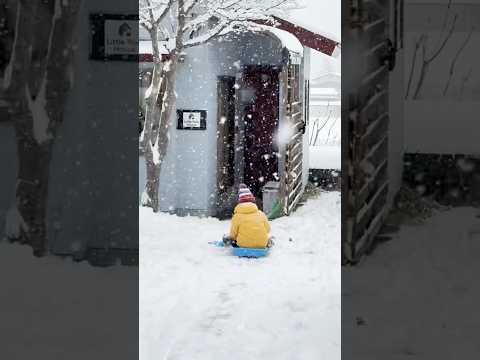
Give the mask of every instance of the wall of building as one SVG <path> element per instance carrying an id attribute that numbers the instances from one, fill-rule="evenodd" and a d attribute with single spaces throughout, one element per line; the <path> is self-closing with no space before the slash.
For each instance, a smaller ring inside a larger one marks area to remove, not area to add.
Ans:
<path id="1" fill-rule="evenodd" d="M 185 62 L 179 65 L 176 89 L 177 95 L 177 109 L 207 110 L 207 129 L 203 131 L 181 130 L 176 129 L 176 113 L 171 118 L 172 123 L 169 146 L 160 181 L 160 202 L 162 211 L 175 211 L 179 213 L 187 213 L 209 215 L 214 215 L 214 209 L 216 190 L 217 102 L 217 77 L 223 75 L 234 76 L 241 72 L 242 65 L 259 64 L 267 64 L 280 65 L 282 60 L 282 53 L 278 40 L 266 35 L 246 34 L 240 38 L 236 37 L 228 41 L 224 39 L 218 43 L 213 43 L 188 49 Z"/>
<path id="2" fill-rule="evenodd" d="M 480 112 L 480 72 L 472 65 L 480 61 L 477 49 L 477 45 L 480 40 L 480 5 L 472 2 L 453 3 L 449 11 L 446 2 L 431 1 L 427 4 L 407 1 L 405 13 L 406 45 L 405 57 L 406 61 L 405 76 L 405 85 L 409 79 L 415 46 L 422 35 L 426 35 L 429 39 L 427 50 L 429 56 L 437 51 L 452 27 L 454 15 L 458 16 L 452 35 L 437 57 L 431 62 L 425 77 L 424 84 L 416 100 L 412 96 L 415 91 L 420 73 L 422 52 L 418 51 L 418 58 L 413 69 L 412 85 L 405 107 L 405 137 L 406 151 L 410 153 L 427 153 L 446 154 L 450 153 L 471 154 L 479 153 L 478 138 L 471 130 L 477 124 L 477 117 L 470 115 Z M 448 81 L 453 59 L 457 57 L 448 89 L 445 91 Z M 443 28 L 444 20 L 448 13 L 447 27 Z M 469 35 L 473 28 L 473 33 Z"/>
<path id="3" fill-rule="evenodd" d="M 86 0 L 80 13 L 78 51 L 74 61 L 75 82 L 67 103 L 64 123 L 60 129 L 54 149 L 51 174 L 49 211 L 49 236 L 52 251 L 60 253 L 70 253 L 88 246 L 113 247 L 138 247 L 138 229 L 134 220 L 138 215 L 138 209 L 131 207 L 131 199 L 136 197 L 138 158 L 132 155 L 137 147 L 138 121 L 138 66 L 137 62 L 112 61 L 106 62 L 89 60 L 90 38 L 85 34 L 90 34 L 89 13 L 136 14 L 137 6 L 132 2 L 129 7 L 123 2 L 118 2 L 113 6 L 109 0 Z"/>
<path id="4" fill-rule="evenodd" d="M 391 205 L 402 184 L 403 164 L 403 158 L 405 146 L 405 133 L 404 93 L 404 50 L 400 48 L 396 55 L 396 65 L 394 70 L 390 72 L 389 85 L 389 134 L 388 132 L 389 140 L 388 159 L 389 193 L 388 201 Z"/>
<path id="5" fill-rule="evenodd" d="M 2 237 L 5 232 L 5 223 L 6 215 L 10 207 L 14 202 L 15 198 L 16 178 L 18 166 L 17 161 L 17 154 L 16 147 L 15 132 L 12 125 L 0 124 L 0 164 L 2 164 L 2 172 L 0 178 L 0 233 Z"/>
<path id="6" fill-rule="evenodd" d="M 302 166 L 303 182 L 304 187 L 307 185 L 309 177 L 309 154 L 310 156 L 309 149 L 309 138 L 308 123 L 305 131 L 303 138 L 303 162 Z M 303 65 L 304 70 L 302 75 L 304 80 L 301 82 L 302 86 L 302 97 L 305 105 L 305 81 L 309 81 L 311 72 L 311 51 L 309 48 L 305 48 L 304 52 Z M 304 119 L 305 122 L 307 119 Z"/>
<path id="7" fill-rule="evenodd" d="M 102 62 L 89 60 L 91 31 L 88 15 L 95 13 L 135 14 L 138 10 L 138 4 L 132 1 L 129 8 L 125 1 L 116 2 L 113 7 L 109 0 L 85 0 L 79 15 L 78 36 L 78 46 L 73 65 L 74 84 L 67 101 L 63 122 L 54 145 L 50 175 L 49 197 L 47 219 L 49 245 L 51 252 L 64 254 L 81 253 L 89 246 L 138 249 L 138 209 L 131 207 L 133 198 L 137 197 L 138 157 L 133 154 L 138 146 L 138 102 L 138 62 Z M 14 129 L 12 125 L 0 125 L 0 161 L 2 168 L 0 179 L 0 233 L 4 234 L 5 215 L 15 199 L 15 188 L 18 162 Z"/>

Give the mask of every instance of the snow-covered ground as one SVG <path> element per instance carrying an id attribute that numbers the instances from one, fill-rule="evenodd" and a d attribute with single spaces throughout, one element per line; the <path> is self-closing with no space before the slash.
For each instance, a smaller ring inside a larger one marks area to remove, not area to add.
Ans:
<path id="1" fill-rule="evenodd" d="M 154 214 L 148 209 L 140 208 L 140 360 L 174 359 L 203 360 L 232 360 L 259 359 L 294 360 L 340 359 L 340 242 L 340 192 L 321 193 L 319 198 L 310 200 L 293 215 L 272 221 L 272 233 L 276 238 L 276 244 L 266 259 L 242 259 L 230 255 L 230 249 L 214 247 L 207 242 L 219 240 L 228 230 L 229 222 L 191 217 L 182 218 L 165 214 Z"/>
<path id="2" fill-rule="evenodd" d="M 471 208 L 458 208 L 434 215 L 425 225 L 403 227 L 393 240 L 377 248 L 373 255 L 364 259 L 362 263 L 352 268 L 345 268 L 342 273 L 342 288 L 350 290 L 342 294 L 342 324 L 345 336 L 342 340 L 349 345 L 342 349 L 342 355 L 347 359 L 442 359 L 446 360 L 479 358 L 480 348 L 477 331 L 480 327 L 480 314 L 478 307 L 480 263 L 477 258 L 480 251 L 480 219 L 475 217 L 477 212 Z"/>
<path id="3" fill-rule="evenodd" d="M 138 357 L 137 331 L 138 327 L 138 314 L 135 310 L 138 306 L 138 268 L 117 266 L 106 268 L 95 268 L 84 262 L 78 263 L 54 257 L 38 258 L 33 257 L 31 247 L 15 245 L 2 241 L 0 245 L 0 282 L 1 286 L 0 301 L 1 315 L 0 319 L 1 359 L 67 359 L 71 360 L 102 359 L 131 360 Z"/>

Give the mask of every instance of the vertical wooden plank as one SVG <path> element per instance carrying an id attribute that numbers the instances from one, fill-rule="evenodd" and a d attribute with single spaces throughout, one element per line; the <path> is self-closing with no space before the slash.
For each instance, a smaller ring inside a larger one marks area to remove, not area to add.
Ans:
<path id="1" fill-rule="evenodd" d="M 385 194 L 388 190 L 388 179 L 384 170 L 388 159 L 388 119 L 388 70 L 383 61 L 386 48 L 385 44 L 389 35 L 388 27 L 392 2 L 398 4 L 398 0 L 371 0 L 367 2 L 351 0 L 344 5 L 343 33 L 347 47 L 342 58 L 347 60 L 355 56 L 358 60 L 358 53 L 363 54 L 355 67 L 359 74 L 354 74 L 351 66 L 343 66 L 342 88 L 349 89 L 342 93 L 342 131 L 343 135 L 342 148 L 343 159 L 346 163 L 342 165 L 343 194 L 342 223 L 346 225 L 342 234 L 343 249 L 342 262 L 355 262 L 366 251 L 373 240 L 387 210 L 387 203 Z M 393 23 L 393 31 L 397 37 L 398 26 Z"/>
<path id="2" fill-rule="evenodd" d="M 287 178 L 288 145 L 283 149 L 279 149 L 281 158 L 283 159 L 283 169 L 279 169 L 279 180 L 280 184 L 279 189 L 279 198 L 282 203 L 283 213 L 286 214 L 288 213 L 287 188 Z M 284 66 L 279 74 L 280 79 L 280 83 L 283 88 L 281 93 L 284 95 L 280 102 L 280 106 L 284 109 L 280 112 L 288 116 L 288 69 Z M 285 119 L 280 120 L 285 122 Z"/>

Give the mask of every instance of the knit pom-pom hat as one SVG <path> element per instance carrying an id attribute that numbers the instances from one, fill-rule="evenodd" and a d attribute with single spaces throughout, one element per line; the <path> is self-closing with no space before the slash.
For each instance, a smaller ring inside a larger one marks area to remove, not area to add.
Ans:
<path id="1" fill-rule="evenodd" d="M 245 184 L 240 184 L 239 188 L 238 201 L 240 203 L 251 202 L 255 202 L 255 198 L 251 192 Z"/>

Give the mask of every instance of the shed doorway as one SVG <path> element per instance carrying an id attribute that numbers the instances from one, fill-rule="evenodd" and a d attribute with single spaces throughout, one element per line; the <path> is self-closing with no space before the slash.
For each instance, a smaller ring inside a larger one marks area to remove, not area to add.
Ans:
<path id="1" fill-rule="evenodd" d="M 261 203 L 262 193 L 262 189 L 265 184 L 270 181 L 278 181 L 278 149 L 274 140 L 279 124 L 279 76 L 280 68 L 273 66 L 245 66 L 243 76 L 243 85 L 249 94 L 250 101 L 244 103 L 243 114 L 245 127 L 244 146 L 244 182 Z"/>
<path id="2" fill-rule="evenodd" d="M 222 76 L 218 78 L 217 87 L 218 104 L 217 143 L 217 200 L 216 204 L 217 210 L 217 217 L 222 219 L 231 216 L 236 193 L 235 188 L 235 176 L 236 172 L 235 161 L 235 113 L 236 109 L 235 94 L 235 85 L 236 81 L 235 77 L 227 76 Z"/>

